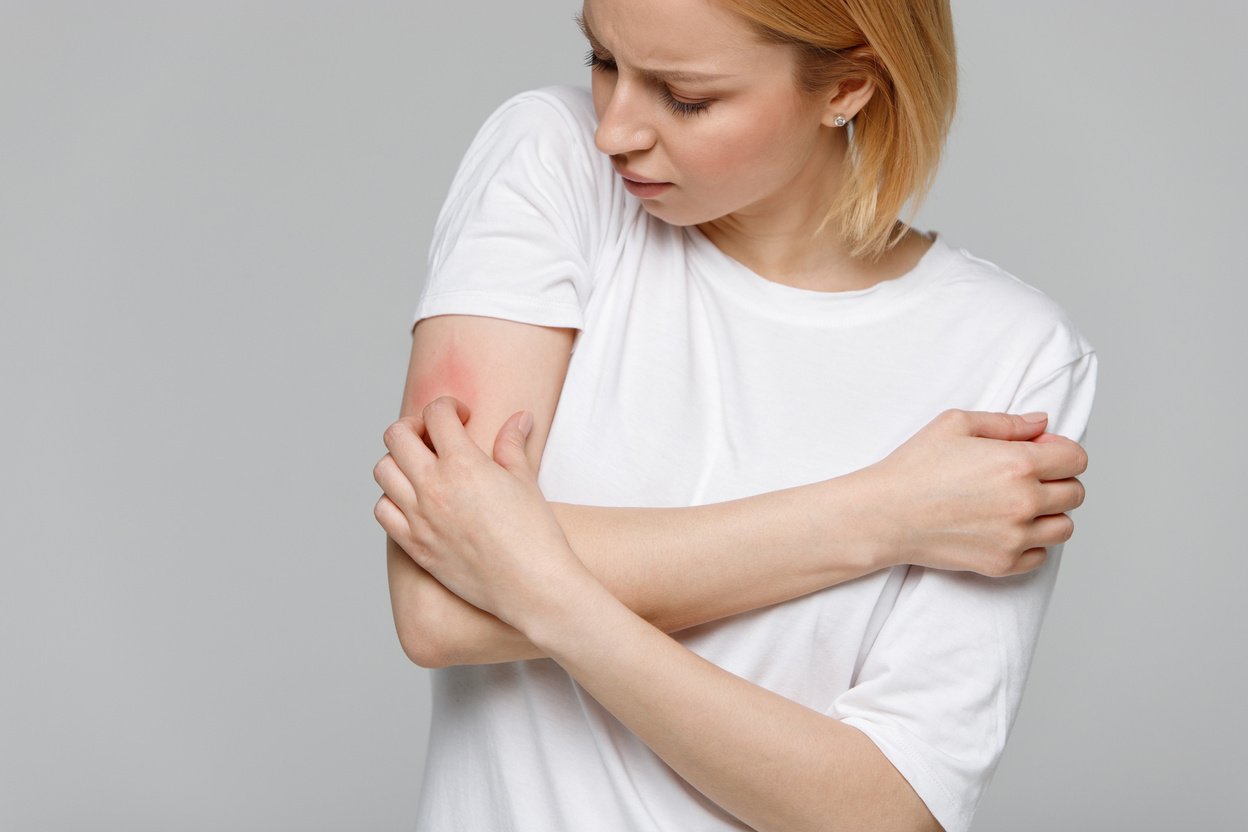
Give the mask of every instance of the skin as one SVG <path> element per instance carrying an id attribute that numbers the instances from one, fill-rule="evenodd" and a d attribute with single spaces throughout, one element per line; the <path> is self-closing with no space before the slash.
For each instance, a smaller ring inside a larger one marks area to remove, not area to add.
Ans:
<path id="1" fill-rule="evenodd" d="M 617 508 L 550 503 L 569 543 L 583 563 L 616 598 L 653 625 L 668 633 L 778 603 L 896 565 L 913 564 L 939 569 L 968 570 L 997 578 L 1038 568 L 1048 556 L 1044 546 L 1068 540 L 1074 527 L 1066 512 L 1083 502 L 1083 485 L 1067 474 L 1084 470 L 1087 458 L 1079 444 L 1044 432 L 1043 414 L 1016 415 L 948 410 L 879 462 L 841 477 L 724 502 L 682 508 Z M 521 633 L 452 593 L 414 562 L 422 546 L 399 530 L 388 528 L 387 547 L 392 599 L 399 639 L 411 661 L 423 667 L 491 663 L 547 656 Z M 402 418 L 387 429 L 382 439 L 391 451 L 375 466 L 374 477 L 384 491 L 378 509 L 414 511 L 415 498 L 394 457 L 410 455 L 409 444 L 422 442 L 423 422 L 418 398 L 405 397 Z M 476 412 L 463 405 L 468 433 L 487 452 L 494 446 L 499 399 L 508 397 L 500 388 Z M 532 468 L 538 469 L 550 416 L 539 409 L 525 449 Z M 501 329 L 544 335 L 544 328 L 487 319 L 470 319 L 497 340 Z M 525 357 L 524 373 L 504 372 L 504 381 L 532 377 L 532 343 L 515 347 Z M 430 319 L 458 332 L 460 323 L 449 316 Z M 419 331 L 415 349 L 431 330 Z"/>
<path id="2" fill-rule="evenodd" d="M 717 247 L 768 279 L 812 290 L 835 291 L 865 288 L 910 270 L 931 242 L 911 231 L 891 254 L 872 266 L 853 259 L 832 235 L 812 236 L 846 173 L 847 132 L 833 123 L 838 114 L 850 120 L 873 96 L 874 86 L 865 80 L 819 97 L 802 94 L 794 84 L 795 58 L 789 46 L 759 42 L 738 16 L 704 1 L 599 2 L 586 3 L 580 19 L 596 58 L 607 61 L 594 67 L 592 93 L 599 124 L 595 137 L 597 147 L 621 167 L 647 179 L 674 183 L 668 191 L 641 203 L 649 213 L 674 225 L 696 225 Z M 714 80 L 660 82 L 654 75 L 670 69 L 713 76 Z M 683 104 L 706 104 L 695 116 L 672 113 L 667 96 Z M 697 39 L 683 36 L 695 30 Z"/>
<path id="3" fill-rule="evenodd" d="M 451 397 L 440 397 L 423 409 L 421 420 L 430 445 L 415 440 L 391 451 L 407 484 L 393 483 L 376 516 L 390 536 L 410 541 L 412 557 L 447 589 L 514 628 L 562 666 L 594 697 L 689 783 L 738 818 L 758 830 L 823 830 L 835 818 L 835 829 L 930 830 L 941 828 L 914 791 L 871 741 L 856 729 L 751 683 L 701 658 L 630 610 L 602 585 L 572 551 L 524 453 L 531 416 L 516 412 L 501 428 L 490 457 L 477 446 L 462 425 L 468 409 Z"/>
<path id="4" fill-rule="evenodd" d="M 695 788 L 756 829 L 827 829 L 831 818 L 846 829 L 935 829 L 939 827 L 915 793 L 870 740 L 855 729 L 724 671 L 695 655 L 632 610 L 584 563 L 537 485 L 532 442 L 543 443 L 550 415 L 543 411 L 535 437 L 528 433 L 532 415 L 522 411 L 508 417 L 486 454 L 468 407 L 456 398 L 441 397 L 386 430 L 387 456 L 374 472 L 385 493 L 375 509 L 378 521 L 401 550 L 390 559 L 406 557 L 444 593 L 510 632 L 539 655 L 549 655 Z M 672 182 L 674 188 L 643 203 L 649 212 L 676 225 L 697 225 L 717 246 L 768 279 L 825 292 L 862 288 L 908 271 L 925 249 L 928 241 L 914 234 L 873 267 L 857 263 L 829 239 L 810 236 L 841 179 L 844 132 L 830 123 L 837 113 L 851 119 L 873 92 L 865 83 L 818 98 L 801 97 L 792 85 L 792 56 L 786 48 L 757 42 L 743 22 L 704 0 L 596 0 L 583 10 L 601 57 L 609 56 L 616 68 L 594 73 L 593 93 L 600 121 L 596 143 L 619 164 L 646 178 Z M 900 471 L 934 470 L 948 444 L 918 441 L 875 468 L 850 504 L 879 505 Z M 894 518 L 946 517 L 948 488 L 936 483 Z M 1024 515 L 1063 510 L 1082 501 L 1081 487 L 1072 478 L 1065 483 L 1081 493 L 1036 497 Z M 418 397 L 464 378 L 443 359 Z M 696 117 L 673 113 L 664 96 L 687 102 L 712 100 L 709 109 Z M 654 70 L 715 73 L 715 80 L 657 82 Z M 937 542 L 915 538 L 909 556 L 930 556 Z M 1034 481 L 1043 474 L 1033 465 L 1012 475 Z M 962 429 L 951 415 L 941 423 L 950 436 Z"/>

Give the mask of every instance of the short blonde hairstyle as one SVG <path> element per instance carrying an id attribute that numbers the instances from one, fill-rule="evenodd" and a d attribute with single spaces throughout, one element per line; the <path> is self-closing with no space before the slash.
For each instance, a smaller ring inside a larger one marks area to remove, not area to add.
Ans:
<path id="1" fill-rule="evenodd" d="M 955 41 L 949 0 L 721 0 L 725 6 L 755 24 L 763 40 L 794 45 L 798 52 L 798 87 L 807 94 L 823 93 L 844 80 L 870 78 L 876 89 L 869 101 L 851 121 L 846 184 L 819 228 L 834 220 L 852 256 L 875 261 L 902 238 L 932 186 L 956 108 L 957 72 Z M 908 220 L 897 223 L 906 200 L 913 200 Z"/>

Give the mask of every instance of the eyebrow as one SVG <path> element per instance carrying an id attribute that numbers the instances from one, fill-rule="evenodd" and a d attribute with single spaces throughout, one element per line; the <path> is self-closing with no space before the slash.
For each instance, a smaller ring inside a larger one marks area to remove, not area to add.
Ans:
<path id="1" fill-rule="evenodd" d="M 682 70 L 650 68 L 652 69 L 638 69 L 638 73 L 648 78 L 659 81 L 673 81 L 696 82 L 712 81 L 732 77 L 726 74 L 702 73 Z M 574 17 L 575 22 L 594 50 L 610 54 L 608 50 L 604 47 L 591 30 L 582 12 L 578 12 Z"/>

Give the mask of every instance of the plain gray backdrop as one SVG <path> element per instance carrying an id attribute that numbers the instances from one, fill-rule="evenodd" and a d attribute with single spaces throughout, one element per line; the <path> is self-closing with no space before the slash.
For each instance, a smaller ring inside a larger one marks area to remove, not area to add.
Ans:
<path id="1" fill-rule="evenodd" d="M 427 672 L 406 661 L 393 631 L 372 467 L 385 451 L 380 435 L 397 414 L 431 226 L 459 159 L 483 117 L 514 91 L 552 83 L 589 83 L 572 0 L 529 2 L 18 2 L 0 1 L 0 564 L 0 830 L 410 830 L 428 722 Z M 1088 502 L 1079 510 L 1014 736 L 976 821 L 976 830 L 1242 830 L 1245 639 L 1236 597 L 1243 591 L 1245 271 L 1242 261 L 1247 4 L 1238 2 L 955 1 L 962 78 L 960 108 L 938 184 L 917 220 L 1056 297 L 1100 352 L 1100 387 L 1089 433 Z"/>

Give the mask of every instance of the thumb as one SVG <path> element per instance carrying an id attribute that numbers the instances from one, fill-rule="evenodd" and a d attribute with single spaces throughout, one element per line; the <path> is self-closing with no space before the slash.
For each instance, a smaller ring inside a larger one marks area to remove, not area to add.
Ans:
<path id="1" fill-rule="evenodd" d="M 531 430 L 533 421 L 532 415 L 527 411 L 521 411 L 512 415 L 501 427 L 496 437 L 493 450 L 493 459 L 501 466 L 515 474 L 530 479 L 534 478 L 525 451 L 528 436 Z"/>
<path id="2" fill-rule="evenodd" d="M 1030 440 L 1043 433 L 1047 424 L 1047 414 L 1041 412 L 1031 413 L 1021 415 L 995 412 L 970 412 L 970 435 L 979 437 L 1002 440 Z"/>

